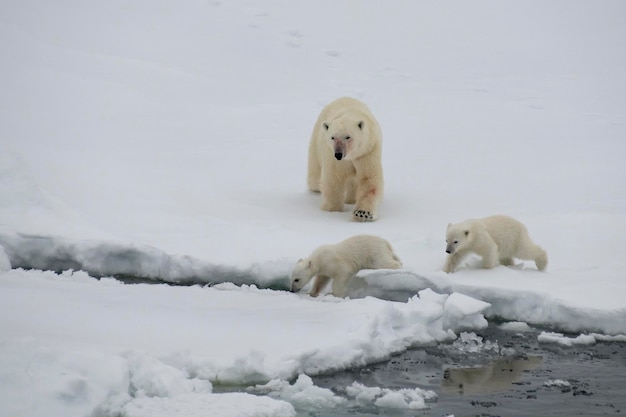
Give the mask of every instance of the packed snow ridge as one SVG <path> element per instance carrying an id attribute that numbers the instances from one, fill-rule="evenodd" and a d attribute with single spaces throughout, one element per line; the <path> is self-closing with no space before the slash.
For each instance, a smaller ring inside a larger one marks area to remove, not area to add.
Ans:
<path id="1" fill-rule="evenodd" d="M 277 260 L 254 264 L 247 268 L 213 264 L 188 256 L 173 256 L 151 246 L 97 241 L 80 241 L 48 236 L 36 236 L 6 232 L 0 234 L 0 245 L 10 265 L 15 268 L 46 270 L 61 272 L 68 270 L 83 271 L 94 277 L 116 277 L 127 282 L 150 282 L 183 285 L 212 285 L 228 283 L 280 290 L 289 290 L 289 275 L 294 263 L 289 260 Z M 475 273 L 456 281 L 446 274 L 427 272 L 420 273 L 411 269 L 395 270 L 363 271 L 350 283 L 348 295 L 352 298 L 371 296 L 390 301 L 406 301 L 421 290 L 429 288 L 440 293 L 459 292 L 489 303 L 490 307 L 485 312 L 485 317 L 526 322 L 560 331 L 573 332 L 595 332 L 613 335 L 626 333 L 626 308 L 601 307 L 597 300 L 590 306 L 572 301 L 567 297 L 556 297 L 540 287 L 536 290 L 525 288 L 524 282 L 513 282 L 521 275 L 526 275 L 525 271 L 512 268 L 497 267 L 500 282 L 481 282 L 478 286 L 467 278 L 477 277 Z M 550 288 L 559 283 L 543 282 Z"/>

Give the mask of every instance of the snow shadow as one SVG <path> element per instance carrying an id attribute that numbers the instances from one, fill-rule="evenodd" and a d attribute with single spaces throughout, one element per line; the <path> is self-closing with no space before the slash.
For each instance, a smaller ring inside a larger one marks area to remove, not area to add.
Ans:
<path id="1" fill-rule="evenodd" d="M 124 244 L 99 241 L 73 241 L 57 237 L 21 234 L 0 234 L 0 246 L 3 246 L 13 268 L 49 270 L 59 273 L 67 270 L 84 271 L 96 278 L 113 277 L 128 283 L 149 282 L 182 285 L 211 285 L 225 282 L 229 282 L 239 285 L 255 285 L 259 287 L 280 290 L 289 290 L 289 273 L 291 266 L 288 262 L 271 262 L 254 265 L 246 269 L 212 264 L 192 257 L 170 255 L 156 248 L 146 245 Z"/>

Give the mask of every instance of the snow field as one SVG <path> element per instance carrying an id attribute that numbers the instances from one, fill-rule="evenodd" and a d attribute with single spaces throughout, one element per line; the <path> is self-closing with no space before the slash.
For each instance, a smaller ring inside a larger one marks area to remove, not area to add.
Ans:
<path id="1" fill-rule="evenodd" d="M 0 303 L 0 415 L 57 416 L 290 416 L 311 405 L 364 401 L 369 406 L 429 407 L 432 394 L 418 390 L 397 392 L 387 387 L 345 387 L 353 396 L 340 397 L 311 385 L 307 375 L 380 360 L 415 344 L 454 340 L 465 349 L 485 349 L 470 333 L 485 326 L 487 318 L 496 317 L 555 330 L 540 337 L 547 343 L 621 342 L 626 332 L 626 257 L 625 131 L 626 121 L 626 8 L 623 2 L 468 3 L 363 2 L 191 1 L 178 4 L 148 1 L 87 3 L 77 1 L 7 0 L 0 4 Z M 345 94 L 366 101 L 381 124 L 384 138 L 385 197 L 378 222 L 366 225 L 349 222 L 349 214 L 319 211 L 319 196 L 305 192 L 306 149 L 314 120 L 325 103 Z M 390 241 L 406 268 L 396 273 L 363 271 L 348 300 L 284 293 L 292 264 L 321 244 L 334 243 L 359 233 L 373 233 Z M 500 213 L 519 218 L 550 257 L 547 272 L 539 274 L 531 263 L 487 271 L 474 269 L 476 259 L 468 259 L 458 274 L 443 274 L 445 224 Z M 195 286 L 127 285 L 105 277 L 128 276 Z M 219 386 L 265 387 L 266 397 L 247 392 L 219 393 Z"/>
<path id="2" fill-rule="evenodd" d="M 8 411 L 17 415 L 45 415 L 50 411 L 43 404 L 54 403 L 58 411 L 66 409 L 83 415 L 97 409 L 105 415 L 123 410 L 130 415 L 144 415 L 159 406 L 165 416 L 191 396 L 195 406 L 220 407 L 207 399 L 215 384 L 244 386 L 272 381 L 278 385 L 304 374 L 312 375 L 380 361 L 413 345 L 454 339 L 459 323 L 464 328 L 480 329 L 488 325 L 481 313 L 489 305 L 459 294 L 443 295 L 425 289 L 405 303 L 391 302 L 369 297 L 347 301 L 328 296 L 316 300 L 304 295 L 225 284 L 209 287 L 174 287 L 148 284 L 126 285 L 111 279 L 97 280 L 82 272 L 57 274 L 50 272 L 12 270 L 2 274 L 3 289 L 0 300 L 6 312 L 0 320 L 4 338 L 0 348 L 4 362 L 1 373 L 3 380 L 11 381 L 11 386 L 1 391 Z M 418 394 L 387 392 L 375 402 L 400 405 L 392 397 L 399 395 L 410 399 L 408 407 L 416 407 Z M 43 401 L 34 403 L 25 398 L 35 395 Z M 19 314 L 26 307 L 32 312 L 27 316 Z M 305 380 L 290 389 L 298 390 Z M 249 395 L 253 404 L 259 397 Z M 288 390 L 280 395 L 290 398 Z"/>

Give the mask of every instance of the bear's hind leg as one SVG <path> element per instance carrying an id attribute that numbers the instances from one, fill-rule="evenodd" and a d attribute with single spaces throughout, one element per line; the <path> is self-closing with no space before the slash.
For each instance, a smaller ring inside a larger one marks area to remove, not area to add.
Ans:
<path id="1" fill-rule="evenodd" d="M 388 255 L 385 257 L 387 258 L 380 262 L 377 262 L 373 269 L 398 269 L 402 268 L 403 265 L 399 258 L 398 258 L 393 252 Z"/>
<path id="2" fill-rule="evenodd" d="M 534 258 L 535 263 L 539 271 L 544 271 L 547 266 L 548 260 L 547 254 L 546 251 L 541 248 L 537 246 L 536 250 L 536 254 Z"/>
<path id="3" fill-rule="evenodd" d="M 336 297 L 340 298 L 344 298 L 346 294 L 347 287 L 351 277 L 339 276 L 333 279 L 332 288 L 332 294 Z"/>
<path id="4" fill-rule="evenodd" d="M 547 267 L 548 259 L 546 251 L 544 249 L 537 245 L 528 238 L 524 245 L 521 245 L 523 249 L 518 251 L 517 257 L 524 260 L 532 260 L 535 262 L 536 266 L 539 271 L 543 271 Z"/>
<path id="5" fill-rule="evenodd" d="M 322 275 L 317 275 L 314 282 L 313 286 L 309 294 L 312 297 L 316 297 L 319 295 L 320 291 L 324 289 L 325 285 L 326 286 L 330 279 L 330 277 Z"/>

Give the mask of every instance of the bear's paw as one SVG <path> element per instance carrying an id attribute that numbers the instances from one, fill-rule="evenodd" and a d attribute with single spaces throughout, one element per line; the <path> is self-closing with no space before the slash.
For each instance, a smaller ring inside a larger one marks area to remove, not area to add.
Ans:
<path id="1" fill-rule="evenodd" d="M 354 221 L 363 222 L 371 222 L 375 220 L 374 215 L 370 211 L 362 210 L 354 210 L 353 215 L 353 219 Z"/>

